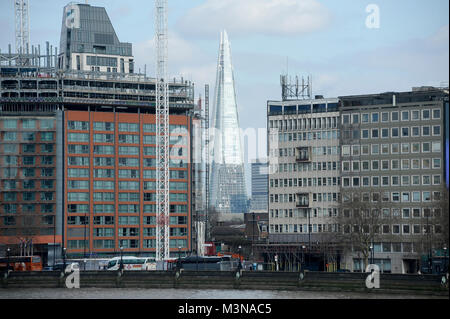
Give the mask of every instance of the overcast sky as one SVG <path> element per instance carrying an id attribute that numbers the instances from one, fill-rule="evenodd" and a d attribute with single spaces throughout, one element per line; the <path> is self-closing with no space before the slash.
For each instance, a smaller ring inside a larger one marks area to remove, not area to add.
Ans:
<path id="1" fill-rule="evenodd" d="M 171 76 L 182 76 L 196 84 L 196 96 L 204 93 L 204 84 L 209 84 L 213 95 L 220 30 L 226 29 L 231 42 L 240 124 L 242 128 L 264 128 L 266 124 L 266 100 L 281 100 L 280 74 L 306 76 L 311 75 L 313 79 L 313 93 L 331 97 L 346 95 L 410 90 L 412 86 L 432 85 L 437 86 L 449 81 L 449 0 L 441 0 L 275 0 L 169 0 L 169 72 Z M 143 70 L 146 63 L 149 76 L 155 74 L 153 41 L 154 27 L 154 2 L 149 0 L 89 0 L 89 4 L 106 8 L 120 41 L 132 43 L 137 68 Z M 44 45 L 46 40 L 58 47 L 63 8 L 69 1 L 58 0 L 30 0 L 31 43 Z M 14 13 L 12 0 L 0 0 L 0 49 L 6 52 L 8 43 L 14 44 Z M 372 17 L 375 11 L 365 12 L 369 4 L 375 4 L 379 10 L 379 28 L 367 28 L 368 15 Z M 247 181 L 250 172 L 247 168 Z"/>

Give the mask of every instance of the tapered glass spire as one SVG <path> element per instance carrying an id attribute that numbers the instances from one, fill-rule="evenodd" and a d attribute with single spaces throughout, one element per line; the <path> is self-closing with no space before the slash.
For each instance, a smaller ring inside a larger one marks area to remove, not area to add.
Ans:
<path id="1" fill-rule="evenodd" d="M 248 201 L 245 184 L 243 154 L 236 99 L 233 70 L 231 56 L 231 49 L 226 31 L 222 31 L 221 35 L 218 59 L 212 123 L 211 141 L 213 141 L 212 147 L 211 192 L 211 205 L 218 211 L 224 213 L 243 213 L 247 211 L 248 205 Z"/>

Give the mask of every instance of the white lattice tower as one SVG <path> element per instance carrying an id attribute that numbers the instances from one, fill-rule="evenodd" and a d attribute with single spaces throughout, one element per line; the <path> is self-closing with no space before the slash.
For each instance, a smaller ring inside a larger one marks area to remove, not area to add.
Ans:
<path id="1" fill-rule="evenodd" d="M 169 151 L 169 110 L 167 66 L 168 58 L 168 34 L 167 11 L 167 4 L 168 0 L 155 0 L 155 17 L 156 65 L 156 141 L 157 145 L 156 160 L 156 176 L 157 180 L 156 187 L 156 199 L 157 203 L 156 212 L 157 216 L 156 243 L 156 260 L 164 260 L 169 258 L 169 162 L 170 158 Z"/>
<path id="2" fill-rule="evenodd" d="M 27 47 L 30 41 L 29 22 L 29 0 L 14 0 L 15 18 L 15 38 L 16 52 L 21 53 L 26 53 Z"/>

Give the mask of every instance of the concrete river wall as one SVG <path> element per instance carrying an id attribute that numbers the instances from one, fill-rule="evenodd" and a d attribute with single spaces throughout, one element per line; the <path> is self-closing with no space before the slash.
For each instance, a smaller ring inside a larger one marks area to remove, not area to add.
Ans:
<path id="1" fill-rule="evenodd" d="M 448 284 L 441 275 L 414 275 L 380 274 L 379 289 L 369 289 L 366 285 L 367 273 L 294 272 L 243 271 L 239 273 L 235 272 L 215 271 L 190 271 L 186 270 L 181 272 L 169 271 L 83 271 L 79 271 L 79 288 L 151 288 L 209 289 L 275 290 L 343 291 L 356 292 L 405 293 L 420 294 L 449 295 Z M 14 272 L 1 274 L 0 289 L 17 288 L 67 288 L 66 281 L 72 274 L 55 271 L 47 272 Z"/>

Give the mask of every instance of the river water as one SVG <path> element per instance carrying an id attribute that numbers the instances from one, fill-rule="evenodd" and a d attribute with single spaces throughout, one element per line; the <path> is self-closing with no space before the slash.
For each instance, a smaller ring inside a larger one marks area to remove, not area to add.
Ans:
<path id="1" fill-rule="evenodd" d="M 203 289 L 156 289 L 120 288 L 116 289 L 112 288 L 83 288 L 77 289 L 53 288 L 36 289 L 32 288 L 22 289 L 0 289 L 0 299 L 449 299 L 444 296 L 397 294 L 363 293 L 351 292 L 325 292 L 303 291 L 281 291 L 259 290 L 225 290 Z"/>

